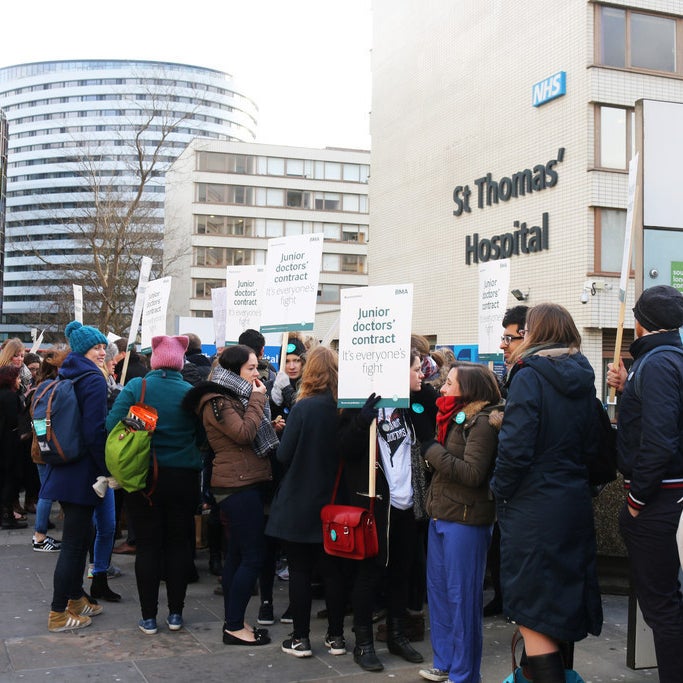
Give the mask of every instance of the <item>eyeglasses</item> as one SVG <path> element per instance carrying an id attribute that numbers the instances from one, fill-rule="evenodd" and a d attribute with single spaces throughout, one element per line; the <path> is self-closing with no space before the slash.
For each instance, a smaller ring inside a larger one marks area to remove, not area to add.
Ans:
<path id="1" fill-rule="evenodd" d="M 523 335 L 519 336 L 507 335 L 503 335 L 500 339 L 502 344 L 506 345 L 506 346 L 510 344 L 512 340 L 520 340 L 525 339 Z M 522 332 L 522 330 L 519 331 Z"/>

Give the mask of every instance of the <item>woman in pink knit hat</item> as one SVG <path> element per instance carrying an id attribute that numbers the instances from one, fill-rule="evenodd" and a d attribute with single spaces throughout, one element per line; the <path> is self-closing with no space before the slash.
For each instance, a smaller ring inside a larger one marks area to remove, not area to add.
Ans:
<path id="1" fill-rule="evenodd" d="M 201 458 L 196 441 L 198 419 L 181 408 L 181 402 L 192 386 L 183 380 L 181 372 L 188 343 L 187 336 L 157 336 L 152 339 L 151 371 L 144 378 L 136 378 L 127 383 L 117 398 L 107 418 L 106 427 L 110 431 L 140 398 L 144 380 L 145 384 L 144 402 L 158 410 L 158 420 L 152 439 L 152 450 L 158 464 L 158 474 L 155 481 L 151 470 L 147 490 L 127 494 L 127 508 L 137 535 L 137 547 L 135 569 L 142 616 L 139 622 L 140 631 L 148 635 L 156 634 L 159 587 L 161 580 L 165 579 L 168 605 L 167 626 L 173 632 L 183 627 L 183 610 L 193 549 L 188 529 L 193 525 L 193 516 L 199 501 Z"/>

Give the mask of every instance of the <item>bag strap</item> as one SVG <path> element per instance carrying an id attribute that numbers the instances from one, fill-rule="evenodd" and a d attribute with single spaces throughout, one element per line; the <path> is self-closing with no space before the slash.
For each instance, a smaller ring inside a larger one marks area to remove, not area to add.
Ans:
<path id="1" fill-rule="evenodd" d="M 138 405 L 139 404 L 143 403 L 145 394 L 146 392 L 146 378 L 142 378 L 142 384 L 140 397 L 138 401 Z"/>
<path id="2" fill-rule="evenodd" d="M 376 472 L 376 444 L 377 440 L 376 433 L 376 420 L 373 420 L 370 431 L 370 437 L 371 437 L 369 453 L 370 462 L 374 462 L 374 466 L 369 468 L 369 493 L 371 490 L 373 495 L 369 496 L 370 500 L 369 512 L 374 515 Z M 336 499 L 337 494 L 342 472 L 344 467 L 344 459 L 340 458 L 339 464 L 336 476 L 331 499 L 330 504 L 334 504 Z"/>

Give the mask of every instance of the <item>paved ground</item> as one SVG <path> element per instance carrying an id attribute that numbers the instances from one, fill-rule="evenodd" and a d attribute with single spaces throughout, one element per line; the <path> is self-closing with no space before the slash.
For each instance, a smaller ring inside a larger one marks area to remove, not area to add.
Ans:
<path id="1" fill-rule="evenodd" d="M 199 582 L 190 586 L 184 615 L 187 628 L 171 634 L 163 623 L 167 610 L 160 609 L 159 634 L 145 637 L 137 628 L 139 616 L 133 570 L 134 557 L 115 557 L 124 574 L 111 582 L 112 588 L 124 596 L 119 604 L 104 603 L 104 613 L 94 618 L 91 627 L 71 633 L 52 634 L 46 631 L 55 554 L 34 553 L 30 547 L 31 530 L 0 531 L 0 641 L 0 682 L 69 681 L 90 680 L 120 682 L 190 681 L 200 683 L 219 681 L 345 681 L 368 680 L 398 683 L 421 680 L 418 675 L 419 665 L 411 665 L 388 653 L 384 644 L 378 643 L 378 653 L 386 667 L 383 673 L 368 674 L 355 665 L 351 655 L 332 657 L 323 646 L 326 622 L 312 618 L 313 658 L 301 660 L 280 653 L 280 641 L 288 635 L 290 626 L 277 623 L 271 628 L 272 644 L 255 648 L 224 646 L 221 640 L 222 598 L 212 594 L 217 581 L 208 572 L 206 550 L 198 553 Z M 623 683 L 658 683 L 657 670 L 632 671 L 625 666 L 627 597 L 605 595 L 605 624 L 601 638 L 589 638 L 576 646 L 575 667 L 589 683 L 616 681 Z M 485 619 L 483 683 L 500 683 L 510 672 L 509 643 L 513 627 L 500 618 Z M 287 604 L 287 583 L 276 580 L 275 608 L 277 616 Z M 415 644 L 431 665 L 429 640 Z M 259 600 L 253 597 L 247 615 L 254 623 Z M 323 607 L 320 601 L 314 602 L 313 612 Z M 352 641 L 349 626 L 346 635 Z"/>

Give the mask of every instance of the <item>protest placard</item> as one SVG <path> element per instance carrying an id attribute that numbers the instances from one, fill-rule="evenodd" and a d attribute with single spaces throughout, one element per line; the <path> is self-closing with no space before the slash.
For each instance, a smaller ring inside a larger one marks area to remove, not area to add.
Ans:
<path id="1" fill-rule="evenodd" d="M 262 333 L 312 330 L 314 326 L 319 275 L 322 257 L 323 233 L 307 235 L 299 235 L 269 240 L 263 288 L 264 296 L 260 329 Z"/>
<path id="2" fill-rule="evenodd" d="M 73 284 L 74 304 L 74 320 L 83 323 L 83 295 L 82 286 L 80 285 Z"/>
<path id="3" fill-rule="evenodd" d="M 373 392 L 383 397 L 378 407 L 395 407 L 404 408 L 409 406 L 410 344 L 412 320 L 413 284 L 402 284 L 342 289 L 339 336 L 339 368 L 338 407 L 362 407 L 369 395 Z"/>
<path id="4" fill-rule="evenodd" d="M 226 270 L 226 307 L 225 340 L 227 344 L 236 344 L 241 333 L 248 329 L 260 330 L 263 301 L 263 283 L 265 271 L 265 265 L 250 265 L 248 266 L 229 266 Z"/>
<path id="5" fill-rule="evenodd" d="M 495 360 L 501 358 L 500 340 L 501 324 L 504 316 L 509 289 L 510 273 L 510 263 L 508 258 L 480 264 L 479 269 L 478 339 L 479 351 L 479 360 Z"/>
<path id="6" fill-rule="evenodd" d="M 166 335 L 166 320 L 167 308 L 171 287 L 171 277 L 167 276 L 147 283 L 142 315 L 142 323 L 141 346 L 142 353 L 151 353 L 151 341 L 154 336 Z"/>
<path id="7" fill-rule="evenodd" d="M 214 333 L 214 338 L 216 347 L 223 347 L 226 343 L 226 319 L 227 287 L 211 288 L 212 310 L 212 314 Z"/>

